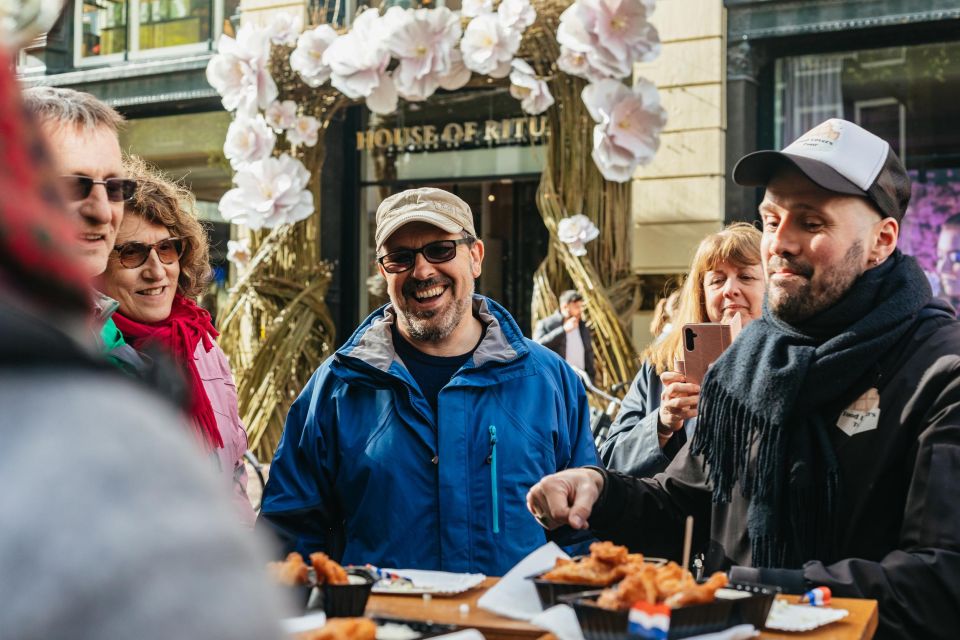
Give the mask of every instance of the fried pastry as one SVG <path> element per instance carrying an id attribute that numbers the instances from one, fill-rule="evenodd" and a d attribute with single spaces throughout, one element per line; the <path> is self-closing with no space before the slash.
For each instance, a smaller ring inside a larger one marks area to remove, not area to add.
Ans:
<path id="1" fill-rule="evenodd" d="M 316 552 L 309 556 L 311 563 L 316 575 L 317 584 L 345 585 L 349 583 L 347 574 L 343 567 L 322 552 Z"/>
<path id="2" fill-rule="evenodd" d="M 554 568 L 542 575 L 542 579 L 554 582 L 589 585 L 594 586 L 607 586 L 623 578 L 626 574 L 626 568 L 638 562 L 642 564 L 642 554 L 629 554 L 626 547 L 615 545 L 610 542 L 596 542 L 590 545 L 591 556 L 578 560 L 558 559 Z"/>
<path id="3" fill-rule="evenodd" d="M 279 584 L 291 586 L 304 585 L 308 583 L 308 568 L 300 554 L 296 552 L 291 552 L 284 561 L 272 562 L 267 564 L 268 571 L 272 578 Z"/>
<path id="4" fill-rule="evenodd" d="M 297 635 L 298 640 L 376 640 L 376 624 L 370 619 L 360 617 L 358 618 L 333 618 L 328 620 L 324 627 Z"/>

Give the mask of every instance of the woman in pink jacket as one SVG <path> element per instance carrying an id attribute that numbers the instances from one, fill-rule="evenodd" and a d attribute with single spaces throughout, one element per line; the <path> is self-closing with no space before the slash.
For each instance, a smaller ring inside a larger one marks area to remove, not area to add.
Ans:
<path id="1" fill-rule="evenodd" d="M 138 182 L 136 193 L 126 205 L 114 248 L 100 283 L 103 291 L 120 303 L 113 317 L 124 338 L 139 351 L 164 350 L 179 365 L 189 389 L 189 413 L 199 447 L 210 457 L 230 486 L 243 524 L 252 528 L 255 516 L 246 493 L 246 475 L 243 457 L 247 447 L 246 433 L 239 417 L 235 384 L 225 355 L 214 340 L 218 335 L 207 312 L 196 304 L 195 299 L 204 289 L 209 277 L 209 247 L 205 231 L 192 211 L 193 196 L 184 188 L 168 181 L 148 169 L 142 161 L 130 160 L 127 169 L 130 177 Z"/>

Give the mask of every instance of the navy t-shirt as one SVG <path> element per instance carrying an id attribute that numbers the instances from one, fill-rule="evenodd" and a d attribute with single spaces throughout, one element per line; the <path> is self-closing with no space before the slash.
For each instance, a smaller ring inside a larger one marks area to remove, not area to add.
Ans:
<path id="1" fill-rule="evenodd" d="M 473 349 L 466 353 L 461 355 L 447 357 L 430 355 L 419 350 L 402 337 L 395 324 L 392 327 L 393 339 L 395 350 L 414 379 L 436 415 L 438 407 L 438 395 L 440 390 L 450 381 L 452 377 L 469 359 L 485 335 L 486 327 L 484 324 L 480 339 Z"/>

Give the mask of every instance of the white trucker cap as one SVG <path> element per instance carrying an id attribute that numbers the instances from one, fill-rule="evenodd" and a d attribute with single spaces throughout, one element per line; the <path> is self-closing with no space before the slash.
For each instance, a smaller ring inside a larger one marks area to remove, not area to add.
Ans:
<path id="1" fill-rule="evenodd" d="M 742 186 L 765 186 L 785 162 L 794 166 L 811 180 L 825 189 L 839 193 L 867 197 L 885 217 L 891 217 L 900 222 L 906 212 L 911 192 L 910 180 L 902 163 L 886 141 L 850 121 L 834 118 L 826 121 L 807 132 L 781 151 L 757 151 L 742 157 L 734 168 L 733 181 Z"/>

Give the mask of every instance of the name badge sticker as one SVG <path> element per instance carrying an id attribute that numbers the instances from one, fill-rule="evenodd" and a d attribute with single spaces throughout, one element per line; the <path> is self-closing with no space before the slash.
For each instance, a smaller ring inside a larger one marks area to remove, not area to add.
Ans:
<path id="1" fill-rule="evenodd" d="M 878 428 L 880 412 L 879 406 L 880 402 L 879 394 L 877 388 L 871 388 L 847 408 L 841 412 L 836 425 L 849 437 Z"/>

